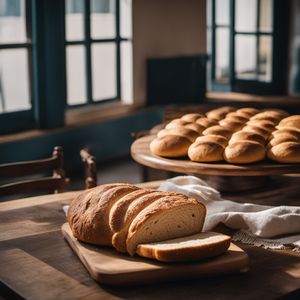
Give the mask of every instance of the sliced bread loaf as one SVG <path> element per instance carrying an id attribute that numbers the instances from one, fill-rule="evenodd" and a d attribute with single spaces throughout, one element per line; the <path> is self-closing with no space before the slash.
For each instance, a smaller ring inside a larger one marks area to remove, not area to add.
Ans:
<path id="1" fill-rule="evenodd" d="M 169 195 L 171 196 L 166 196 L 154 202 L 141 211 L 133 220 L 129 228 L 126 242 L 127 248 L 127 252 L 131 255 L 135 254 L 137 246 L 140 244 L 162 241 L 174 238 L 186 236 L 201 232 L 206 214 L 206 210 L 205 206 L 194 199 L 183 195 Z"/>
<path id="2" fill-rule="evenodd" d="M 155 243 L 141 244 L 137 246 L 137 254 L 143 257 L 154 259 L 164 262 L 174 262 L 187 261 L 198 260 L 202 259 L 216 256 L 224 253 L 229 247 L 231 239 L 229 236 L 223 234 L 212 232 L 203 232 L 193 235 Z"/>

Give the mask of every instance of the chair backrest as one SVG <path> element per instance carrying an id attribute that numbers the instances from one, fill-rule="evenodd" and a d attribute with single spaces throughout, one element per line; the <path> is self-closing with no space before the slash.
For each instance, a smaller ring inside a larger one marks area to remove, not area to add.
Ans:
<path id="1" fill-rule="evenodd" d="M 85 148 L 80 151 L 80 155 L 82 160 L 84 164 L 85 180 L 85 188 L 88 189 L 95 187 L 97 184 L 97 174 L 96 161 L 95 157 L 90 154 L 89 150 Z"/>
<path id="2" fill-rule="evenodd" d="M 68 180 L 65 175 L 64 166 L 64 160 L 62 147 L 56 146 L 53 151 L 52 156 L 48 158 L 30 161 L 25 161 L 13 163 L 1 164 L 0 167 L 0 180 L 17 180 L 12 182 L 11 182 L 0 185 L 0 196 L 6 195 L 45 191 L 60 192 L 64 191 L 67 188 Z M 46 172 L 52 172 L 52 176 L 26 179 L 16 179 L 21 177 L 44 174 Z"/>

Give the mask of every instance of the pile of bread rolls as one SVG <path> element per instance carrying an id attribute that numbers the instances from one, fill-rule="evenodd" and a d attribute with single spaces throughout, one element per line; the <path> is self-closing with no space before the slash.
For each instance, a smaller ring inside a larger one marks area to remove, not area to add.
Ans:
<path id="1" fill-rule="evenodd" d="M 197 113 L 189 113 L 171 121 L 163 129 L 158 132 L 156 138 L 150 143 L 150 149 L 153 154 L 164 157 L 172 158 L 176 158 L 188 156 L 190 160 L 197 162 L 217 162 L 225 160 L 227 162 L 237 164 L 244 164 L 257 162 L 263 160 L 267 157 L 271 160 L 282 163 L 300 163 L 300 115 L 290 115 L 286 112 L 278 109 L 265 109 L 261 110 L 250 107 L 237 109 L 229 106 L 214 109 L 209 111 L 204 115 Z"/>

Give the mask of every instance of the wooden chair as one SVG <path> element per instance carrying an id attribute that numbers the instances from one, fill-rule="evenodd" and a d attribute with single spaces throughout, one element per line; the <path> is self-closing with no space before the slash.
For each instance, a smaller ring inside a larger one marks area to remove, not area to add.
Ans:
<path id="1" fill-rule="evenodd" d="M 65 177 L 63 151 L 61 147 L 56 146 L 53 151 L 52 156 L 48 158 L 30 161 L 25 161 L 13 163 L 1 164 L 0 167 L 0 181 L 13 179 L 17 181 L 7 183 L 0 185 L 0 196 L 15 194 L 25 194 L 38 192 L 42 191 L 61 192 L 65 190 L 69 180 Z M 52 172 L 52 176 L 45 177 L 45 172 Z M 24 176 L 32 178 L 27 179 L 23 179 Z M 38 178 L 31 176 L 33 175 L 39 176 Z"/>
<path id="2" fill-rule="evenodd" d="M 95 187 L 97 184 L 97 174 L 96 161 L 95 157 L 90 154 L 89 150 L 85 148 L 80 151 L 80 155 L 82 160 L 84 164 L 85 180 L 85 188 L 88 189 Z"/>

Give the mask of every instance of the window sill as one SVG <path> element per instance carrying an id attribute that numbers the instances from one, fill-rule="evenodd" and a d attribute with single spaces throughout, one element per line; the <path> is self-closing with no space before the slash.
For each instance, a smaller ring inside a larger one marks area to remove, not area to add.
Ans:
<path id="1" fill-rule="evenodd" d="M 265 96 L 249 94 L 229 92 L 206 92 L 206 103 L 214 104 L 241 105 L 271 106 L 291 108 L 296 107 L 299 109 L 300 105 L 300 96 L 291 96 L 287 95 L 275 96 Z"/>
<path id="2" fill-rule="evenodd" d="M 65 122 L 65 126 L 60 128 L 50 129 L 37 129 L 31 130 L 0 136 L 0 145 L 2 144 L 30 139 L 64 131 L 70 128 L 82 127 L 91 124 L 96 123 L 100 123 L 106 121 L 128 116 L 133 113 L 141 110 L 143 108 L 133 105 L 127 105 L 120 103 L 111 103 L 104 106 L 97 107 L 93 106 L 70 109 L 71 110 L 66 111 Z"/>

